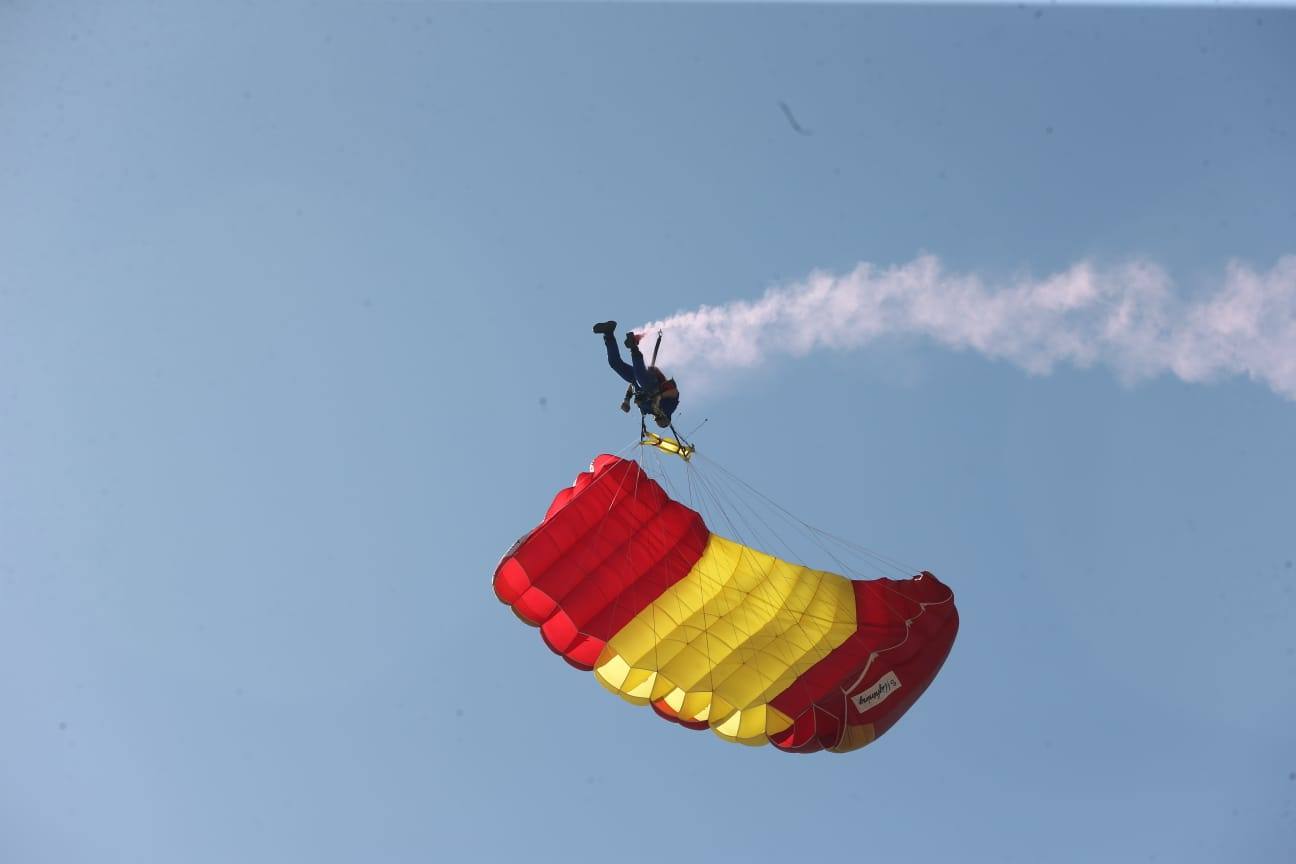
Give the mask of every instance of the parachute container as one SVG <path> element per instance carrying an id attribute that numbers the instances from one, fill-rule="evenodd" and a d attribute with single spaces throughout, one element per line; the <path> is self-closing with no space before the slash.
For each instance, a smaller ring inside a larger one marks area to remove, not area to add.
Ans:
<path id="1" fill-rule="evenodd" d="M 540 525 L 519 539 L 496 567 L 494 591 L 524 621 L 539 628 L 545 643 L 571 665 L 592 672 L 600 684 L 631 703 L 650 706 L 661 717 L 692 729 L 710 729 L 724 739 L 751 745 L 770 743 L 787 752 L 848 751 L 867 745 L 891 727 L 931 683 L 949 653 L 959 625 L 951 590 L 926 571 L 907 579 L 857 580 L 791 563 L 710 532 L 699 513 L 670 498 L 634 461 L 605 455 L 557 495 Z"/>

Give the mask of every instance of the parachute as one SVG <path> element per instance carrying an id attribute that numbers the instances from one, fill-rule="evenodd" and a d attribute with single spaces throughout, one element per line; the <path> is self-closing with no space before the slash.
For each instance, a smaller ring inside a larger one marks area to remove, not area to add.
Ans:
<path id="1" fill-rule="evenodd" d="M 591 671 L 601 685 L 631 703 L 650 706 L 660 717 L 691 729 L 709 729 L 722 738 L 747 745 L 771 744 L 786 752 L 851 751 L 869 744 L 896 723 L 934 679 L 952 647 L 959 624 L 951 590 L 925 570 L 909 578 L 854 579 L 784 560 L 712 532 L 699 512 L 675 500 L 634 460 L 604 454 L 555 497 L 542 522 L 512 545 L 493 575 L 494 592 L 525 623 L 538 627 L 546 645 L 575 668 Z"/>

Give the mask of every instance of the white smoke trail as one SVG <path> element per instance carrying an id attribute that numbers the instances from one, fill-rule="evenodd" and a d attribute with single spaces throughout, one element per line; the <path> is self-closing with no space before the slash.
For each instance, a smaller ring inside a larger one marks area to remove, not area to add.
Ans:
<path id="1" fill-rule="evenodd" d="M 1023 277 L 990 287 L 975 275 L 945 272 L 937 258 L 924 255 L 905 265 L 882 268 L 863 263 L 844 276 L 815 271 L 801 282 L 770 288 L 761 298 L 699 308 L 644 326 L 667 331 L 663 365 L 696 381 L 713 380 L 726 371 L 752 367 L 779 355 L 801 356 L 819 348 L 853 350 L 883 336 L 924 336 L 952 349 L 972 349 L 988 357 L 1009 360 L 1033 374 L 1047 374 L 1058 363 L 1109 366 L 1127 384 L 1169 372 L 1190 383 L 1247 374 L 1288 399 L 1296 399 L 1296 256 L 1283 256 L 1265 273 L 1236 262 L 1228 264 L 1222 284 L 1211 294 L 1193 299 L 1178 295 L 1165 270 L 1144 261 L 1102 270 L 1085 261 L 1040 281 Z"/>

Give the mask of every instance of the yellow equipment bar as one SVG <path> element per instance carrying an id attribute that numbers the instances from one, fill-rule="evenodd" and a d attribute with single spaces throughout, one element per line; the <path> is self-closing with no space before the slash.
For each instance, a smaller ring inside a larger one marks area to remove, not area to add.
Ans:
<path id="1" fill-rule="evenodd" d="M 691 444 L 683 443 L 672 438 L 664 437 L 645 430 L 641 438 L 641 445 L 649 445 L 654 446 L 666 453 L 677 455 L 687 462 L 695 451 L 695 447 Z"/>

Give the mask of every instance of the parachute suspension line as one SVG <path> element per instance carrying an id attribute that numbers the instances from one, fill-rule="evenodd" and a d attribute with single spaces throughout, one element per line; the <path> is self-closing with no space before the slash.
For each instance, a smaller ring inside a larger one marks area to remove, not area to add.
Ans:
<path id="1" fill-rule="evenodd" d="M 714 460 L 706 457 L 701 457 L 709 464 L 751 493 L 759 497 L 790 520 L 802 526 L 805 531 L 817 536 L 834 542 L 847 549 L 887 565 L 894 571 L 907 575 L 918 573 L 920 569 L 897 559 L 887 557 L 865 546 L 851 542 L 807 523 L 741 478 Z"/>
<path id="2" fill-rule="evenodd" d="M 698 580 L 697 608 L 702 619 L 702 636 L 705 641 L 703 648 L 705 654 L 709 659 L 715 656 L 712 650 L 712 635 L 710 627 L 706 580 Z M 699 503 L 703 506 L 693 503 L 694 509 L 708 512 L 715 511 L 727 517 L 719 500 L 705 483 L 704 479 L 699 475 L 697 479 L 704 493 L 711 494 L 713 499 L 712 506 L 708 507 L 704 496 Z M 707 689 L 715 693 L 718 683 L 714 677 L 716 667 L 715 663 L 709 663 L 707 675 Z M 745 666 L 751 659 L 751 649 L 741 644 L 730 649 L 738 652 Z M 693 472 L 688 470 L 691 495 L 692 494 Z M 654 459 L 660 469 L 660 455 L 653 453 Z M 668 482 L 663 473 L 662 480 Z M 742 537 L 737 538 L 741 543 Z"/>
<path id="3" fill-rule="evenodd" d="M 704 483 L 715 500 L 719 501 L 724 517 L 734 529 L 737 538 L 745 547 L 756 548 L 766 544 L 757 541 L 761 533 L 746 516 L 743 509 L 744 504 L 765 530 L 787 553 L 788 560 L 802 566 L 809 566 L 796 550 L 761 515 L 758 510 L 739 497 L 728 494 L 727 490 L 713 479 L 706 478 L 700 469 L 694 468 L 700 483 Z M 746 531 L 741 531 L 723 505 L 726 500 Z"/>
<path id="4" fill-rule="evenodd" d="M 726 495 L 736 502 L 735 507 L 743 503 L 752 511 L 753 515 L 765 525 L 770 534 L 774 536 L 789 552 L 791 559 L 805 566 L 807 564 L 801 554 L 792 549 L 788 543 L 766 522 L 757 509 L 739 495 Z M 821 544 L 816 543 L 824 553 L 828 555 L 838 567 L 848 572 L 853 570 L 849 566 Z M 705 460 L 711 465 L 717 465 L 711 460 Z M 719 482 L 725 482 L 722 475 Z M 809 538 L 814 542 L 814 537 Z"/>
<path id="5" fill-rule="evenodd" d="M 770 535 L 788 550 L 791 561 L 809 569 L 817 569 L 809 565 L 760 514 L 758 510 L 740 497 L 725 494 L 725 487 L 719 487 L 719 491 L 712 493 L 721 499 L 728 499 L 746 528 L 754 534 L 759 534 L 746 518 L 739 505 L 744 504 L 752 511 L 753 516 L 763 524 Z M 821 550 L 831 558 L 842 570 L 850 572 L 852 568 L 835 556 L 832 551 L 821 546 Z M 816 616 L 807 612 L 802 614 L 802 618 L 822 621 L 830 625 L 834 623 L 833 619 Z M 739 537 L 744 545 L 753 547 L 757 544 L 748 543 L 746 539 Z M 714 480 L 706 481 L 713 489 L 718 485 Z M 809 635 L 802 629 L 803 635 Z M 700 470 L 699 478 L 703 477 Z"/>
<path id="6" fill-rule="evenodd" d="M 691 507 L 699 511 L 707 509 L 704 496 L 706 492 L 705 487 L 699 482 L 695 484 L 694 479 L 697 472 L 690 463 L 685 462 L 685 475 L 688 483 Z M 708 619 L 706 600 L 706 586 L 701 579 L 697 583 L 698 605 L 701 617 L 701 621 L 705 634 L 705 647 L 708 660 L 713 656 L 710 641 L 711 623 Z M 714 693 L 717 688 L 714 676 L 714 664 L 708 663 L 707 684 L 709 690 Z"/>
<path id="7" fill-rule="evenodd" d="M 730 536 L 744 549 L 739 554 L 749 557 L 753 566 L 757 563 L 755 550 L 765 545 L 757 539 L 768 535 L 785 549 L 791 562 L 809 567 L 805 560 L 783 536 L 760 514 L 759 510 L 739 496 L 731 493 L 723 483 L 723 478 L 712 477 L 691 463 L 686 471 L 690 492 L 690 504 L 694 509 L 707 513 L 710 522 L 715 523 L 721 520 L 729 527 Z M 821 543 L 815 543 L 844 571 L 851 572 L 851 568 Z M 774 605 L 763 598 L 751 597 L 748 601 L 772 609 Z M 765 527 L 764 535 L 749 519 L 744 507 Z M 803 618 L 833 623 L 831 619 L 822 618 L 803 612 Z M 700 500 L 694 489 L 695 481 L 702 494 Z M 660 479 L 669 487 L 669 478 L 663 474 Z M 653 455 L 660 471 L 660 457 Z"/>
<path id="8" fill-rule="evenodd" d="M 842 570 L 844 575 L 868 578 L 868 574 L 861 572 L 859 568 L 852 565 L 838 554 L 841 550 L 834 551 L 812 528 L 776 508 L 775 513 L 785 519 L 792 528 L 826 555 Z M 759 509 L 748 500 L 748 496 L 735 494 L 734 498 L 748 507 L 758 519 L 768 526 Z M 886 568 L 874 561 L 865 559 L 862 563 L 885 576 L 892 574 L 895 570 Z M 726 478 L 722 474 L 722 481 L 735 484 L 736 479 L 731 475 Z M 769 530 L 774 534 L 774 529 L 770 526 Z"/>
<path id="9" fill-rule="evenodd" d="M 866 562 L 870 568 L 882 573 L 893 572 L 905 578 L 919 572 L 920 568 L 889 556 L 884 555 L 869 547 L 838 536 L 805 522 L 756 490 L 740 478 L 734 476 L 734 480 L 769 502 L 789 519 L 804 527 L 807 534 L 813 536 L 818 544 L 825 548 L 830 543 L 835 544 L 843 550 L 854 553 Z"/>
<path id="10" fill-rule="evenodd" d="M 709 662 L 713 657 L 711 640 L 711 626 L 713 622 L 708 620 L 708 612 L 706 592 L 707 586 L 703 580 L 699 579 L 697 583 L 698 607 L 704 632 L 704 649 Z M 708 662 L 707 674 L 707 687 L 713 694 L 718 689 L 715 677 L 715 664 Z M 705 487 L 699 494 L 699 509 L 705 508 Z M 691 476 L 693 472 L 686 470 L 687 477 Z M 723 616 L 716 616 L 716 620 Z M 686 461 L 686 469 L 689 467 Z"/>
<path id="11" fill-rule="evenodd" d="M 631 456 L 631 451 L 635 448 L 641 446 L 641 441 L 637 439 L 628 443 L 614 453 L 612 455 L 618 458 L 626 458 Z"/>
<path id="12" fill-rule="evenodd" d="M 644 610 L 648 614 L 641 619 L 651 632 L 653 637 L 651 668 L 655 670 L 661 670 L 661 665 L 659 653 L 663 633 L 659 627 L 657 617 L 659 611 L 656 604 L 651 604 L 638 614 L 643 615 Z M 635 500 L 638 500 L 638 489 L 640 478 L 647 473 L 643 465 L 637 465 L 635 473 Z M 625 559 L 628 564 L 631 559 L 634 534 L 625 544 Z M 648 688 L 644 698 L 648 701 L 652 702 L 652 691 L 656 681 L 656 671 L 649 680 L 653 682 Z M 619 604 L 622 592 L 618 592 L 613 604 L 613 615 Z M 682 555 L 678 550 L 673 550 L 673 554 Z"/>
<path id="13" fill-rule="evenodd" d="M 712 460 L 707 461 L 733 481 L 740 484 L 782 512 L 791 520 L 798 522 L 815 535 L 820 535 L 861 556 L 883 561 L 906 577 L 920 571 L 913 567 L 883 556 L 871 549 L 844 539 L 805 523 L 747 483 Z M 883 597 L 878 597 L 896 617 L 905 618 L 905 634 L 899 641 L 892 645 L 876 649 L 877 656 L 901 647 L 908 642 L 912 635 L 912 621 L 925 612 L 928 607 L 948 605 L 954 601 L 952 592 L 939 601 L 919 601 L 887 582 L 878 584 L 879 589 L 887 594 L 894 595 L 909 604 L 916 604 L 920 610 L 913 618 L 908 617 Z M 847 693 L 863 680 L 871 664 L 872 659 L 852 684 L 842 689 Z M 832 554 L 822 542 L 816 542 L 828 555 Z M 871 563 L 872 567 L 885 573 L 877 563 Z"/>
<path id="14" fill-rule="evenodd" d="M 658 609 L 657 604 L 650 604 L 648 608 L 650 612 L 650 616 L 647 622 L 649 628 L 653 635 L 652 656 L 652 668 L 658 670 L 663 667 L 659 653 L 663 635 L 659 629 L 657 617 Z M 653 452 L 654 461 L 658 463 L 658 473 L 660 473 L 660 457 Z M 673 491 L 667 487 L 667 494 L 674 499 Z M 652 694 L 651 688 L 648 697 L 651 701 Z M 663 473 L 662 480 L 666 479 Z M 654 348 L 654 361 L 656 353 Z M 656 681 L 654 678 L 654 686 Z"/>
<path id="15" fill-rule="evenodd" d="M 699 483 L 711 495 L 717 509 L 739 543 L 741 550 L 739 554 L 749 558 L 754 570 L 764 569 L 767 578 L 769 569 L 778 565 L 773 561 L 766 562 L 764 568 L 758 568 L 756 544 L 746 535 L 754 531 L 744 514 L 729 501 L 730 507 L 726 507 L 726 495 L 706 473 L 690 466 Z M 751 643 L 751 638 L 757 634 L 740 631 L 744 639 L 737 648 L 743 660 L 753 668 L 759 670 L 758 656 L 759 648 Z M 834 623 L 831 619 L 804 612 L 794 625 L 806 643 L 811 645 L 816 639 L 806 626 L 810 620 L 818 620 L 830 626 Z M 746 600 L 772 614 L 777 614 L 778 604 L 754 591 Z M 768 689 L 776 684 L 775 680 L 762 678 L 762 683 Z M 741 527 L 735 519 L 743 523 Z"/>
<path id="16" fill-rule="evenodd" d="M 832 560 L 842 573 L 867 580 L 868 576 L 846 562 L 823 540 L 826 536 L 848 551 L 854 552 L 857 559 L 882 575 L 907 577 L 919 571 L 914 568 L 907 568 L 861 546 L 847 542 L 812 526 L 800 519 L 713 460 L 705 459 L 707 463 L 718 470 L 722 481 L 726 478 L 729 484 L 737 484 L 758 497 L 776 510 L 801 534 Z M 881 594 L 879 600 L 895 617 L 906 618 L 904 612 L 887 599 L 887 595 L 893 595 L 908 603 L 914 602 L 906 593 L 887 582 L 878 584 Z M 746 505 L 764 523 L 758 511 L 748 499 L 749 495 L 734 494 L 732 499 Z M 787 545 L 771 528 L 770 533 Z M 908 628 L 905 639 L 892 648 L 904 644 L 908 637 Z M 885 562 L 891 569 L 883 566 L 879 561 Z M 804 564 L 794 552 L 794 558 Z"/>
<path id="17" fill-rule="evenodd" d="M 752 565 L 756 563 L 755 544 L 748 541 L 747 532 L 757 533 L 740 505 L 745 505 L 773 538 L 790 552 L 790 559 L 808 567 L 800 556 L 761 514 L 746 495 L 732 494 L 737 490 L 728 488 L 739 484 L 774 508 L 781 516 L 832 560 L 843 573 L 866 576 L 840 558 L 823 539 L 830 538 L 846 549 L 854 551 L 866 560 L 870 568 L 886 575 L 890 572 L 877 561 L 886 559 L 866 548 L 845 541 L 804 522 L 709 458 L 707 462 L 719 470 L 719 476 L 711 478 L 697 466 L 690 463 L 686 468 L 690 489 L 690 503 L 696 509 L 717 511 L 745 551 L 738 554 L 750 556 Z M 886 598 L 891 594 L 907 603 L 915 602 L 907 594 L 884 582 L 879 584 L 880 594 L 878 599 L 896 618 L 907 619 L 906 613 Z M 740 631 L 743 638 L 739 645 L 734 647 L 745 663 L 755 660 L 756 649 L 748 644 L 753 634 Z M 814 641 L 806 627 L 810 621 L 819 620 L 831 625 L 832 620 L 804 614 L 794 625 L 807 641 Z M 693 480 L 695 473 L 698 485 L 711 500 L 712 506 L 707 508 L 705 496 L 700 507 L 694 504 Z M 906 631 L 901 640 L 894 645 L 879 650 L 880 654 L 907 644 L 912 631 L 910 621 L 906 619 Z M 669 479 L 661 469 L 661 457 L 654 452 L 654 461 L 663 481 L 669 485 Z M 773 608 L 769 601 L 759 597 L 749 597 L 748 601 L 767 608 Z M 918 571 L 910 568 L 906 571 L 900 564 L 889 564 L 904 577 Z M 700 596 L 699 601 L 705 622 L 705 598 Z M 711 656 L 708 630 L 706 653 Z M 708 678 L 709 687 L 714 691 L 714 678 Z M 928 604 L 920 603 L 920 615 Z M 772 686 L 774 681 L 764 681 L 765 686 Z"/>
<path id="18" fill-rule="evenodd" d="M 753 516 L 765 526 L 767 530 L 772 535 L 787 549 L 792 560 L 805 566 L 809 566 L 799 553 L 792 548 L 765 519 L 756 507 L 742 497 L 734 494 L 731 499 L 751 510 Z M 840 567 L 849 573 L 855 572 L 853 568 L 833 554 L 831 550 L 821 544 L 815 543 L 826 554 Z M 728 482 L 722 477 L 720 482 Z M 794 529 L 799 527 L 794 523 L 793 524 Z M 814 542 L 813 535 L 810 540 Z"/>
<path id="19" fill-rule="evenodd" d="M 707 583 L 703 580 L 698 580 L 698 607 L 702 616 L 702 622 L 704 633 L 706 655 L 709 659 L 715 656 L 712 650 L 712 636 L 708 614 L 708 607 L 706 593 Z M 717 512 L 728 521 L 722 505 L 699 474 L 697 478 L 703 494 L 699 501 L 702 505 L 701 509 Z M 707 687 L 712 692 L 717 691 L 717 683 L 715 679 L 715 664 L 708 664 L 707 679 Z M 706 495 L 711 495 L 712 501 L 712 506 L 707 508 Z M 734 650 L 743 651 L 742 646 L 734 646 Z M 750 658 L 741 654 L 745 663 Z"/>
<path id="20" fill-rule="evenodd" d="M 654 635 L 651 659 L 651 669 L 660 670 L 662 665 L 659 653 L 665 643 L 661 637 L 678 625 L 671 618 L 663 622 L 666 626 L 659 626 L 658 614 L 667 614 L 655 604 L 651 604 L 639 614 L 639 621 Z M 659 450 L 652 450 L 652 463 L 648 465 L 646 455 L 640 467 L 646 476 L 659 481 L 665 486 L 670 499 L 677 500 L 667 472 L 663 470 L 662 459 Z M 708 658 L 713 658 L 711 624 L 715 622 L 705 603 L 705 586 L 699 582 L 699 599 L 698 606 L 705 642 L 704 651 Z M 694 563 L 681 548 L 673 547 L 668 554 L 687 565 L 685 570 Z M 709 688 L 714 692 L 716 683 L 713 677 L 715 664 L 710 664 L 708 675 Z M 652 702 L 656 679 L 654 673 L 653 684 L 644 691 L 643 697 Z M 612 613 L 615 618 L 615 611 L 622 599 L 619 591 L 612 604 Z M 628 562 L 631 553 L 630 544 L 626 543 L 626 558 Z M 636 470 L 636 497 L 640 473 Z M 641 446 L 641 442 L 637 441 L 628 446 Z"/>
<path id="21" fill-rule="evenodd" d="M 716 500 L 723 516 L 734 532 L 744 551 L 739 554 L 749 556 L 753 565 L 757 563 L 757 545 L 755 541 L 760 534 L 748 519 L 740 505 L 746 503 L 741 498 L 730 495 L 717 478 L 710 477 L 697 467 L 689 466 L 696 473 L 700 483 L 710 490 L 711 494 Z M 816 621 L 830 629 L 836 622 L 831 616 L 815 615 L 806 608 L 792 624 L 801 637 L 803 644 L 811 645 L 816 643 L 819 635 L 812 630 L 810 623 Z M 759 646 L 751 644 L 751 639 L 759 633 L 759 628 L 753 633 L 743 633 L 744 639 L 741 645 L 745 662 L 759 671 Z M 748 596 L 748 602 L 763 608 L 772 618 L 778 614 L 779 604 L 773 600 L 762 596 L 757 591 Z M 772 536 L 792 553 L 792 562 L 806 566 L 782 537 L 761 519 Z M 778 564 L 774 559 L 766 562 L 765 579 Z M 776 681 L 762 677 L 762 683 L 766 689 L 775 687 Z M 729 513 L 731 509 L 746 531 L 741 530 Z M 759 520 L 761 515 L 748 505 Z M 746 534 L 756 535 L 749 539 Z"/>
<path id="22" fill-rule="evenodd" d="M 807 567 L 805 562 L 800 555 L 763 517 L 756 509 L 742 499 L 731 496 L 725 496 L 736 502 L 735 506 L 745 504 L 751 511 L 753 516 L 764 526 L 766 530 L 783 548 L 787 554 L 789 560 Z"/>
<path id="23" fill-rule="evenodd" d="M 709 418 L 705 418 L 687 434 L 689 438 L 690 438 L 702 428 L 709 420 Z M 682 441 L 683 436 L 681 436 Z"/>
<path id="24" fill-rule="evenodd" d="M 892 614 L 898 618 L 904 619 L 905 623 L 905 628 L 904 633 L 898 641 L 891 645 L 878 648 L 874 653 L 867 661 L 864 668 L 850 685 L 841 687 L 843 694 L 849 693 L 853 688 L 863 681 L 877 656 L 884 654 L 901 647 L 907 643 L 913 634 L 912 625 L 912 620 L 903 609 L 899 608 L 887 599 L 887 595 L 893 595 L 909 603 L 915 602 L 902 592 L 892 587 L 884 582 L 878 586 L 883 590 L 878 597 L 881 602 Z M 802 522 L 800 523 L 810 529 L 813 533 L 807 532 L 811 539 L 816 541 L 816 545 L 835 562 L 846 571 L 852 571 L 853 569 L 839 558 L 822 542 L 815 537 L 814 533 L 826 533 L 807 525 L 807 523 Z M 720 469 L 724 474 L 728 475 L 731 481 L 741 482 L 741 480 L 731 473 Z M 918 604 L 920 608 L 918 614 L 921 615 L 929 604 L 920 602 Z M 878 564 L 874 563 L 871 565 L 876 569 L 883 570 Z M 744 501 L 744 499 L 736 496 L 736 500 L 740 501 Z M 846 544 L 845 541 L 838 541 L 845 545 L 854 545 L 852 544 Z M 707 461 L 714 465 L 715 463 L 709 460 Z M 910 569 L 909 573 L 916 572 Z M 756 508 L 752 508 L 754 512 Z M 769 503 L 773 504 L 772 500 Z"/>
<path id="25" fill-rule="evenodd" d="M 868 576 L 839 558 L 822 538 L 830 539 L 846 550 L 852 552 L 871 568 L 885 576 L 898 574 L 903 580 L 920 570 L 888 558 L 858 544 L 852 543 L 806 523 L 738 477 L 725 469 L 713 460 L 707 459 L 707 463 L 713 466 L 733 482 L 741 485 L 779 511 L 791 522 L 802 527 L 802 534 L 833 560 L 844 572 L 863 578 Z M 887 582 L 878 584 L 879 589 L 886 594 L 893 595 L 908 603 L 915 602 L 909 595 Z M 902 618 L 907 617 L 883 597 L 878 598 L 894 614 Z M 746 503 L 744 496 L 735 496 L 736 500 Z M 918 603 L 922 609 L 931 604 Z M 888 649 L 904 644 L 907 639 Z M 877 562 L 885 562 L 886 567 Z"/>
<path id="26" fill-rule="evenodd" d="M 704 644 L 704 652 L 709 660 L 713 658 L 711 624 L 717 619 L 710 613 L 706 595 L 707 585 L 706 580 L 697 580 L 697 606 L 701 621 Z M 673 498 L 675 497 L 669 476 L 662 466 L 662 457 L 657 449 L 651 452 L 656 468 L 656 475 L 654 479 L 659 479 L 667 488 Z M 695 501 L 693 485 L 693 471 L 686 471 L 686 478 L 688 478 L 691 508 L 700 511 L 708 511 L 704 499 L 700 503 L 704 506 L 699 506 Z M 715 664 L 711 662 L 708 666 L 707 688 L 713 692 L 717 689 L 717 683 L 714 677 Z"/>
<path id="27" fill-rule="evenodd" d="M 754 566 L 757 562 L 753 549 L 748 539 L 733 521 L 724 505 L 722 497 L 718 495 L 707 479 L 699 473 L 698 478 L 699 482 L 712 498 L 721 516 L 729 526 L 740 549 L 739 555 L 749 557 Z M 734 645 L 731 650 L 738 655 L 744 667 L 748 667 L 760 674 L 760 665 L 756 662 L 756 650 L 749 644 L 752 634 L 740 629 L 736 621 L 732 623 L 740 638 L 738 644 Z M 749 602 L 765 606 L 768 610 L 771 605 L 769 601 L 752 593 L 745 599 Z M 768 688 L 774 681 L 762 678 L 762 683 Z"/>

